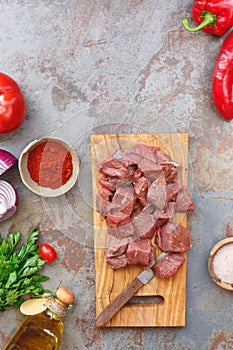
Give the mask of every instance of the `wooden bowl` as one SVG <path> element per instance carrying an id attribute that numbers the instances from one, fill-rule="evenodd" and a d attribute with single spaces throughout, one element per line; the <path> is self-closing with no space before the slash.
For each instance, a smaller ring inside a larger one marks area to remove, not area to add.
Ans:
<path id="1" fill-rule="evenodd" d="M 33 141 L 25 147 L 20 156 L 18 164 L 20 174 L 22 181 L 28 189 L 40 196 L 45 197 L 56 197 L 61 195 L 67 192 L 73 187 L 77 180 L 80 165 L 78 156 L 74 149 L 65 141 L 59 138 L 53 137 L 45 137 L 38 140 Z M 38 185 L 31 177 L 27 167 L 28 158 L 29 152 L 37 146 L 46 141 L 54 141 L 60 143 L 64 147 L 71 153 L 72 159 L 72 164 L 73 168 L 72 170 L 72 174 L 67 182 L 63 185 L 55 189 L 52 189 L 48 187 L 43 187 Z"/>
<path id="2" fill-rule="evenodd" d="M 224 246 L 230 243 L 233 243 L 233 237 L 229 237 L 218 242 L 212 249 L 209 256 L 208 261 L 208 270 L 211 277 L 214 282 L 219 286 L 227 290 L 233 291 L 233 282 L 232 284 L 224 281 L 219 278 L 214 270 L 214 259 L 217 252 Z"/>

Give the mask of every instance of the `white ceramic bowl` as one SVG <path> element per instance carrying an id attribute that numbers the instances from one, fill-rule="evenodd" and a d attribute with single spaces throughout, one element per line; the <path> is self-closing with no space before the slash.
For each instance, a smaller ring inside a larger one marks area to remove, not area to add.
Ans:
<path id="1" fill-rule="evenodd" d="M 56 197 L 61 195 L 67 192 L 73 187 L 77 180 L 80 165 L 78 156 L 74 149 L 65 141 L 59 138 L 53 137 L 45 137 L 38 140 L 33 141 L 25 147 L 20 156 L 18 164 L 20 174 L 22 181 L 28 189 L 40 196 L 45 197 Z M 37 146 L 46 141 L 55 141 L 59 143 L 64 147 L 71 153 L 72 159 L 72 164 L 73 168 L 72 170 L 72 174 L 68 180 L 65 184 L 55 189 L 52 189 L 48 187 L 44 187 L 40 186 L 31 178 L 27 165 L 29 152 Z"/>

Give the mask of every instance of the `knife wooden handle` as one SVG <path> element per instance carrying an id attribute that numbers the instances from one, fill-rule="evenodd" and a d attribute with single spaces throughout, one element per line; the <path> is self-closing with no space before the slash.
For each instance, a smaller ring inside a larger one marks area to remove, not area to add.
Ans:
<path id="1" fill-rule="evenodd" d="M 109 303 L 105 309 L 101 312 L 97 318 L 96 322 L 96 326 L 99 327 L 103 326 L 112 319 L 113 316 L 127 303 L 130 299 L 143 285 L 142 281 L 141 283 L 137 278 L 127 286 L 113 301 Z"/>

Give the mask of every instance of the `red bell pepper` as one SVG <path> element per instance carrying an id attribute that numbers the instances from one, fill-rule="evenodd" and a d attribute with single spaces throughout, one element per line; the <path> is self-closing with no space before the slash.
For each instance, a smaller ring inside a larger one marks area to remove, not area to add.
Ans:
<path id="1" fill-rule="evenodd" d="M 214 102 L 216 107 L 218 111 L 225 120 L 229 121 L 233 119 L 233 58 L 233 30 L 226 38 L 223 43 L 219 52 L 213 73 L 212 88 L 212 93 Z"/>
<path id="2" fill-rule="evenodd" d="M 186 18 L 183 18 L 182 22 L 185 28 L 186 29 L 191 32 L 195 32 L 202 29 L 204 32 L 221 36 L 226 33 L 229 28 L 233 25 L 233 0 L 195 0 L 193 4 L 192 11 L 192 16 L 193 20 L 199 24 L 197 27 L 190 27 Z"/>

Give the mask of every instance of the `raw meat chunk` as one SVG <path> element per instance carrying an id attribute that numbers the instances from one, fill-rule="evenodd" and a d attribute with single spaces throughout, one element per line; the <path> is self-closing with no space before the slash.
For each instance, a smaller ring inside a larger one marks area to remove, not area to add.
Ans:
<path id="1" fill-rule="evenodd" d="M 177 164 L 173 162 L 168 162 L 170 163 L 167 163 L 162 166 L 165 177 L 167 183 L 171 183 L 178 179 L 178 175 L 177 168 Z"/>
<path id="2" fill-rule="evenodd" d="M 190 249 L 191 245 L 190 244 L 190 233 L 186 228 L 179 224 L 168 222 L 168 223 L 164 225 L 158 229 L 157 234 L 155 240 L 156 243 L 161 250 L 165 252 L 184 252 Z"/>
<path id="3" fill-rule="evenodd" d="M 138 168 L 138 166 L 139 162 L 143 160 L 143 156 L 134 152 L 130 150 L 125 150 L 124 153 L 122 161 L 122 163 L 127 169 L 130 166 L 137 165 Z"/>
<path id="4" fill-rule="evenodd" d="M 115 191 L 117 187 L 117 183 L 122 180 L 113 178 L 103 175 L 99 180 L 99 185 L 100 183 L 101 187 L 105 188 L 110 191 L 114 192 Z"/>
<path id="5" fill-rule="evenodd" d="M 137 144 L 131 148 L 131 151 L 141 155 L 143 158 L 153 160 L 151 161 L 157 162 L 157 152 L 161 149 L 158 147 L 148 146 L 144 144 Z"/>
<path id="6" fill-rule="evenodd" d="M 114 236 L 119 239 L 122 238 L 132 236 L 134 236 L 134 228 L 132 222 L 127 223 L 129 224 L 121 224 L 120 226 L 116 227 L 108 227 L 108 234 Z"/>
<path id="7" fill-rule="evenodd" d="M 141 161 L 146 160 L 151 161 L 156 164 L 156 155 L 158 148 L 154 147 L 147 146 L 143 144 L 138 144 L 133 147 L 124 151 L 123 153 L 122 162 L 126 167 L 133 164 L 137 164 L 138 165 Z"/>
<path id="8" fill-rule="evenodd" d="M 151 251 L 149 259 L 149 263 L 146 267 L 145 265 L 145 268 L 152 268 L 154 265 L 156 261 L 157 256 L 155 247 L 153 244 L 151 247 Z"/>
<path id="9" fill-rule="evenodd" d="M 136 197 L 134 193 L 134 189 L 132 185 L 128 186 L 123 185 L 118 187 L 112 199 L 111 212 L 118 211 L 120 211 L 126 214 L 131 215 L 132 211 L 133 211 L 136 200 Z"/>
<path id="10" fill-rule="evenodd" d="M 147 179 L 143 176 L 137 180 L 137 181 L 134 186 L 134 190 L 135 194 L 139 201 L 142 206 L 145 206 L 147 202 L 147 194 L 149 186 L 149 183 Z"/>
<path id="11" fill-rule="evenodd" d="M 174 202 L 170 202 L 167 207 L 166 210 L 162 210 L 156 209 L 154 212 L 154 216 L 156 223 L 156 228 L 160 227 L 158 226 L 162 226 L 165 224 L 174 216 L 174 212 L 175 204 Z"/>
<path id="12" fill-rule="evenodd" d="M 130 215 L 122 213 L 123 212 L 119 212 L 115 211 L 117 212 L 107 214 L 106 218 L 107 224 L 110 227 L 117 227 L 121 225 L 125 225 L 129 223 L 130 223 L 131 220 Z"/>
<path id="13" fill-rule="evenodd" d="M 132 223 L 134 227 L 137 238 L 144 239 L 152 239 L 153 235 L 154 237 L 156 226 L 156 222 L 155 218 L 153 214 L 146 213 L 142 211 L 137 215 L 133 216 L 132 221 Z"/>
<path id="14" fill-rule="evenodd" d="M 156 162 L 159 164 L 164 164 L 172 162 L 172 159 L 160 149 L 158 149 L 156 153 Z"/>
<path id="15" fill-rule="evenodd" d="M 159 178 L 152 183 L 148 190 L 147 198 L 148 202 L 152 203 L 154 207 L 161 210 L 165 209 L 165 208 L 167 204 L 166 185 L 166 183 L 164 175 L 161 175 Z"/>
<path id="16" fill-rule="evenodd" d="M 187 189 L 183 186 L 181 186 L 178 193 L 176 200 L 176 204 L 175 209 L 176 212 L 183 212 L 194 211 L 194 202 L 192 199 L 190 194 Z"/>
<path id="17" fill-rule="evenodd" d="M 144 239 L 142 240 L 136 240 L 129 242 L 126 252 L 127 257 L 128 259 L 128 263 L 131 264 L 137 265 L 148 266 L 150 262 L 150 258 L 152 246 L 151 240 L 149 239 Z"/>
<path id="18" fill-rule="evenodd" d="M 110 268 L 114 269 L 118 269 L 126 266 L 128 262 L 128 260 L 126 254 L 122 254 L 122 255 L 114 257 L 108 257 L 106 258 L 106 262 Z"/>
<path id="19" fill-rule="evenodd" d="M 114 157 L 109 157 L 109 158 L 103 161 L 99 164 L 99 172 L 107 176 L 114 177 L 121 179 L 125 179 L 129 178 L 129 172 L 127 168 L 118 160 L 113 158 Z"/>
<path id="20" fill-rule="evenodd" d="M 110 234 L 105 252 L 106 257 L 110 257 L 117 256 L 121 255 L 126 252 L 127 247 L 130 240 L 130 238 L 121 238 L 119 239 L 111 235 Z"/>
<path id="21" fill-rule="evenodd" d="M 117 160 L 122 163 L 123 155 L 124 151 L 120 149 L 118 149 L 114 150 L 110 155 L 110 159 L 111 157 Z"/>
<path id="22" fill-rule="evenodd" d="M 166 256 L 160 259 L 158 258 L 155 264 L 152 269 L 155 275 L 159 278 L 168 278 L 176 274 L 183 264 L 185 260 L 184 256 L 180 253 L 168 253 L 170 254 L 166 254 Z"/>
<path id="23" fill-rule="evenodd" d="M 152 182 L 159 178 L 162 174 L 162 166 L 150 160 L 144 159 L 142 161 L 138 163 L 138 166 L 139 168 L 147 179 L 151 182 Z"/>
<path id="24" fill-rule="evenodd" d="M 159 148 L 156 147 L 152 147 L 141 144 L 138 144 L 128 150 L 125 150 L 123 155 L 123 159 L 122 161 L 126 168 L 130 165 L 136 164 L 137 165 L 139 170 L 151 181 L 153 181 L 161 174 L 162 170 L 162 166 L 157 163 L 156 160 L 156 155 Z"/>
<path id="25" fill-rule="evenodd" d="M 108 213 L 110 209 L 110 204 L 111 206 L 110 200 L 112 196 L 112 192 L 104 188 L 101 188 L 97 194 L 96 202 L 96 206 L 97 210 L 102 216 L 106 216 Z"/>

